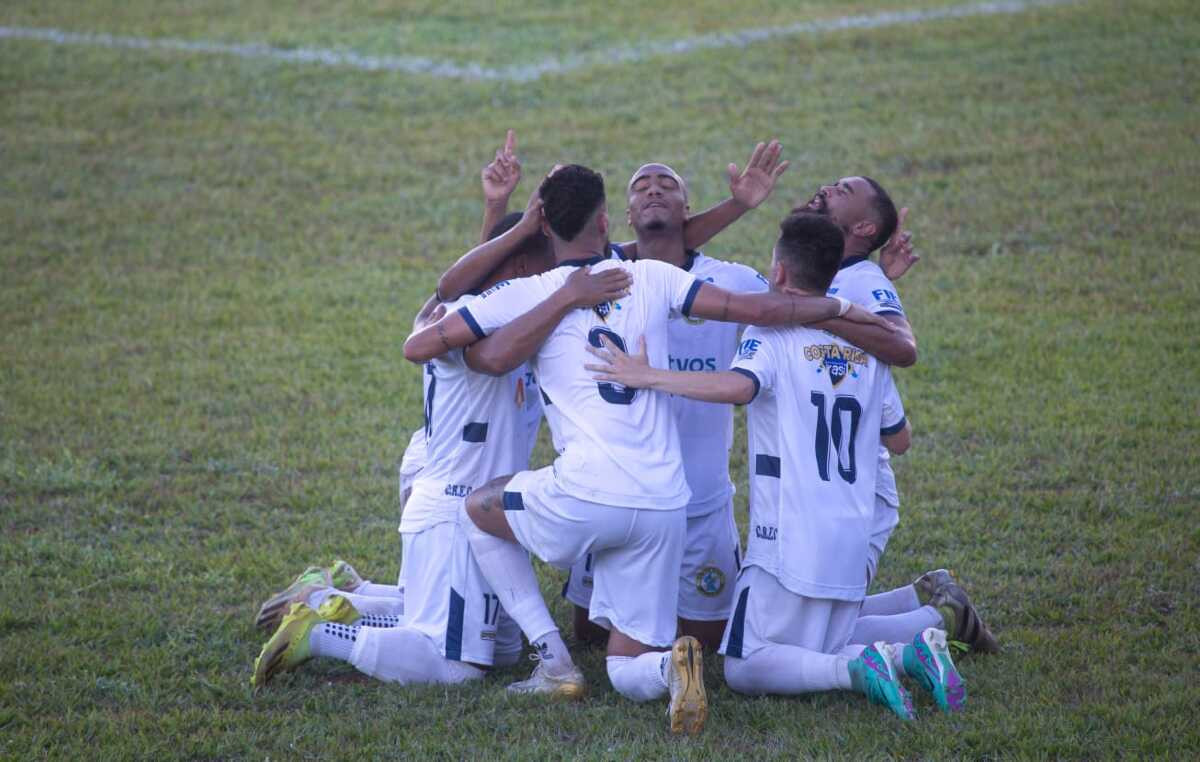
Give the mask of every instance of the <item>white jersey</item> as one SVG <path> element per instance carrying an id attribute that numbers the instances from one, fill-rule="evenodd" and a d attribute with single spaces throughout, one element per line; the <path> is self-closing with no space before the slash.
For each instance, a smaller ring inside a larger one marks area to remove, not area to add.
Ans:
<path id="1" fill-rule="evenodd" d="M 646 337 L 651 364 L 661 368 L 667 364 L 667 323 L 674 316 L 687 314 L 701 282 L 677 267 L 653 260 L 630 262 L 598 258 L 565 263 L 544 274 L 497 284 L 479 300 L 458 310 L 480 339 L 528 311 L 559 289 L 578 265 L 593 265 L 593 272 L 622 267 L 634 276 L 631 295 L 593 309 L 577 309 L 566 315 L 532 359 L 533 370 L 555 413 L 548 416 L 560 454 L 554 465 L 555 478 L 564 491 L 581 500 L 619 507 L 669 510 L 686 506 L 690 496 L 683 470 L 678 437 L 668 395 L 596 381 L 583 365 L 597 361 L 585 348 L 600 345 L 604 335 L 619 347 L 636 350 L 640 338 Z"/>
<path id="2" fill-rule="evenodd" d="M 863 256 L 844 260 L 827 293 L 845 298 L 871 312 L 882 315 L 892 314 L 906 317 L 898 293 L 878 264 Z M 895 478 L 887 449 L 881 446 L 879 453 L 879 463 L 875 493 L 892 508 L 899 508 L 900 504 Z"/>
<path id="3" fill-rule="evenodd" d="M 882 434 L 895 433 L 904 427 L 904 412 L 888 366 L 823 331 L 796 326 L 779 328 L 748 328 L 731 369 L 754 379 L 757 393 L 747 409 L 751 492 L 749 545 L 743 565 L 756 565 L 771 573 L 791 592 L 814 598 L 858 600 L 865 596 L 878 460 L 874 455 Z"/>
<path id="4" fill-rule="evenodd" d="M 728 404 L 699 401 L 673 395 L 671 405 L 679 433 L 686 479 L 693 496 L 687 508 L 689 518 L 705 515 L 728 506 L 734 490 L 728 471 L 730 450 L 733 442 L 733 406 Z M 728 368 L 736 352 L 742 326 L 732 323 L 692 318 L 684 318 L 670 322 L 668 329 L 668 366 L 671 370 L 717 372 Z M 683 267 L 696 278 L 731 292 L 766 292 L 769 288 L 766 280 L 753 269 L 744 265 L 714 259 L 696 252 Z"/>
<path id="5" fill-rule="evenodd" d="M 515 380 L 524 381 L 523 372 L 495 377 L 471 371 L 466 365 L 462 349 L 455 349 L 425 364 L 423 368 L 426 463 L 415 478 L 412 494 L 401 519 L 400 531 L 417 532 L 445 521 L 456 521 L 464 498 L 489 480 L 525 469 L 528 464 L 528 428 L 524 403 Z M 458 309 L 477 297 L 467 296 L 446 305 L 449 310 Z"/>

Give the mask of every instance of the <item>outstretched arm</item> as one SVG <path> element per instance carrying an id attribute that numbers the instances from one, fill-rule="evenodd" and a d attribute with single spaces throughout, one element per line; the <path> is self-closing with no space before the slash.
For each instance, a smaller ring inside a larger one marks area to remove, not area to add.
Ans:
<path id="1" fill-rule="evenodd" d="M 491 375 L 500 375 L 509 372 L 533 356 L 566 314 L 573 309 L 614 301 L 628 294 L 632 281 L 628 272 L 619 268 L 608 269 L 592 275 L 589 267 L 582 267 L 573 272 L 562 286 L 537 306 L 470 347 L 465 354 L 467 365 L 473 370 Z"/>
<path id="2" fill-rule="evenodd" d="M 803 295 L 789 291 L 757 293 L 730 292 L 708 283 L 701 283 L 687 311 L 688 316 L 751 325 L 765 326 L 785 324 L 808 324 L 840 317 L 848 321 L 871 324 L 886 330 L 895 330 L 889 322 L 841 298 Z"/>
<path id="3" fill-rule="evenodd" d="M 627 387 L 657 390 L 709 402 L 744 404 L 753 399 L 757 390 L 755 382 L 748 376 L 733 371 L 707 372 L 670 371 L 651 367 L 648 361 L 645 337 L 640 338 L 638 355 L 629 355 L 616 346 L 607 336 L 601 335 L 603 348 L 587 347 L 588 351 L 601 360 L 604 364 L 586 364 L 585 369 L 595 372 L 595 380 L 613 382 Z"/>
<path id="4" fill-rule="evenodd" d="M 827 331 L 836 335 L 874 356 L 883 362 L 896 367 L 910 367 L 917 362 L 917 347 L 915 337 L 907 320 L 896 313 L 877 316 L 891 324 L 893 330 L 888 330 L 872 324 L 857 323 L 841 319 L 837 319 L 815 323 L 812 327 Z"/>

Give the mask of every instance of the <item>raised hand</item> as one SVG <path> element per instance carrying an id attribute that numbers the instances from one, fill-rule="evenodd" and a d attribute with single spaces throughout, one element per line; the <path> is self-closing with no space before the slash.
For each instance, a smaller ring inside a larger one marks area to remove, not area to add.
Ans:
<path id="1" fill-rule="evenodd" d="M 648 361 L 645 337 L 640 337 L 638 354 L 630 355 L 620 349 L 606 336 L 601 333 L 600 338 L 604 348 L 597 348 L 589 345 L 585 348 L 592 354 L 604 362 L 604 364 L 585 364 L 585 369 L 595 372 L 593 378 L 598 381 L 614 382 L 630 388 L 646 388 L 650 383 L 650 375 L 653 371 Z"/>
<path id="2" fill-rule="evenodd" d="M 908 207 L 900 208 L 895 232 L 885 245 L 880 249 L 879 261 L 885 275 L 892 281 L 898 280 L 914 265 L 921 259 L 920 255 L 915 253 L 911 244 L 912 232 L 908 230 L 903 230 L 904 223 L 908 213 Z"/>
<path id="3" fill-rule="evenodd" d="M 774 139 L 765 144 L 761 142 L 757 144 L 744 170 L 740 171 L 735 163 L 729 163 L 728 168 L 731 195 L 734 199 L 748 208 L 754 208 L 761 204 L 771 193 L 777 180 L 790 165 L 789 161 L 779 161 L 782 147 L 778 140 Z"/>
<path id="4" fill-rule="evenodd" d="M 503 149 L 497 150 L 494 160 L 481 171 L 481 179 L 485 200 L 494 203 L 506 203 L 519 182 L 521 175 L 521 165 L 515 154 L 516 143 L 514 130 L 508 129 Z"/>
<path id="5" fill-rule="evenodd" d="M 628 295 L 633 281 L 632 277 L 626 270 L 619 268 L 606 269 L 593 275 L 589 266 L 579 268 L 568 277 L 563 287 L 570 298 L 570 303 L 577 307 L 590 307 L 608 302 L 616 301 Z"/>

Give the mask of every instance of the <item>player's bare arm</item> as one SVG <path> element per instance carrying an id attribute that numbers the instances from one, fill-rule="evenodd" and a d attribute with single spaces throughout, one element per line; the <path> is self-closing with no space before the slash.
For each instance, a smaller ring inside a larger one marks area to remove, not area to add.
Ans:
<path id="1" fill-rule="evenodd" d="M 508 129 L 504 146 L 496 152 L 495 158 L 481 171 L 481 183 L 485 201 L 483 222 L 481 228 L 479 242 L 485 243 L 492 229 L 507 213 L 509 199 L 517 186 L 521 177 L 521 164 L 515 153 L 516 149 L 516 138 L 513 129 Z"/>
<path id="2" fill-rule="evenodd" d="M 810 324 L 839 317 L 847 321 L 876 326 L 886 331 L 892 331 L 896 328 L 888 321 L 842 299 L 824 296 L 802 295 L 792 291 L 757 293 L 737 293 L 728 291 L 704 282 L 698 290 L 689 311 L 691 317 L 761 326 Z"/>
<path id="3" fill-rule="evenodd" d="M 748 212 L 757 207 L 771 194 L 779 177 L 788 169 L 790 162 L 780 160 L 782 147 L 777 139 L 769 142 L 757 144 L 744 168 L 740 170 L 734 162 L 728 165 L 730 197 L 699 214 L 689 216 L 684 225 L 684 246 L 689 249 L 698 249 Z M 636 259 L 637 252 L 636 242 L 620 244 L 631 259 Z"/>
<path id="4" fill-rule="evenodd" d="M 418 312 L 414 319 L 413 330 L 418 330 L 441 319 L 445 312 L 443 307 L 440 314 L 434 317 L 438 307 L 442 304 L 435 293 L 427 299 Z"/>
<path id="5" fill-rule="evenodd" d="M 632 277 L 625 269 L 612 268 L 593 274 L 590 267 L 580 267 L 569 276 L 563 286 L 536 307 L 469 348 L 465 355 L 467 365 L 473 370 L 491 375 L 499 375 L 509 372 L 533 356 L 565 315 L 573 309 L 588 308 L 604 303 L 617 300 L 627 295 L 632 284 Z"/>
<path id="6" fill-rule="evenodd" d="M 585 369 L 593 371 L 595 380 L 617 383 L 627 387 L 657 390 L 707 402 L 745 404 L 752 400 L 757 390 L 755 382 L 747 376 L 734 371 L 710 372 L 673 371 L 649 366 L 645 338 L 640 339 L 638 355 L 630 355 L 624 352 L 605 336 L 601 335 L 602 348 L 587 347 L 588 351 L 601 360 L 604 364 L 586 364 Z"/>
<path id="7" fill-rule="evenodd" d="M 878 326 L 837 319 L 815 323 L 812 327 L 827 331 L 842 338 L 886 363 L 895 367 L 909 367 L 915 364 L 918 356 L 915 337 L 907 320 L 898 314 L 878 315 L 892 326 L 891 330 L 882 329 Z"/>
<path id="8" fill-rule="evenodd" d="M 906 420 L 903 428 L 899 431 L 894 433 L 881 436 L 881 441 L 891 454 L 896 455 L 901 455 L 905 453 L 911 445 L 911 424 Z"/>
<path id="9" fill-rule="evenodd" d="M 538 232 L 541 218 L 541 201 L 534 192 L 520 221 L 504 233 L 477 246 L 465 254 L 446 271 L 439 280 L 437 293 L 443 301 L 451 301 L 460 297 L 471 289 L 477 287 L 498 266 L 529 236 Z"/>

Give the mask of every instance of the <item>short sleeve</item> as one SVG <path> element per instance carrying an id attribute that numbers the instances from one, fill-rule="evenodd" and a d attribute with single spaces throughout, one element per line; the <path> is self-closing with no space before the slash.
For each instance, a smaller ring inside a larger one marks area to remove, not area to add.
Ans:
<path id="1" fill-rule="evenodd" d="M 547 285 L 541 275 L 524 278 L 502 281 L 493 286 L 467 305 L 457 311 L 480 340 L 530 310 L 548 296 Z"/>
<path id="2" fill-rule="evenodd" d="M 903 429 L 906 423 L 906 418 L 902 402 L 889 366 L 881 365 L 881 384 L 882 412 L 880 428 L 881 435 L 885 436 L 897 433 Z"/>
<path id="3" fill-rule="evenodd" d="M 906 314 L 895 286 L 877 266 L 864 264 L 860 264 L 835 279 L 836 289 L 830 289 L 828 293 L 845 298 L 871 312 L 880 315 L 894 314 L 904 317 Z"/>
<path id="4" fill-rule="evenodd" d="M 770 391 L 774 389 L 776 376 L 775 349 L 774 345 L 778 340 L 777 334 L 752 326 L 743 335 L 736 354 L 731 364 L 731 370 L 746 376 L 755 382 L 755 398 L 763 390 Z"/>
<path id="5" fill-rule="evenodd" d="M 703 282 L 676 266 L 654 260 L 639 260 L 644 272 L 658 283 L 663 292 L 667 295 L 672 313 L 689 316 L 692 304 Z"/>
<path id="6" fill-rule="evenodd" d="M 740 266 L 738 269 L 739 275 L 737 289 L 739 292 L 750 293 L 761 293 L 769 291 L 769 283 L 765 277 L 752 268 L 745 266 Z"/>

